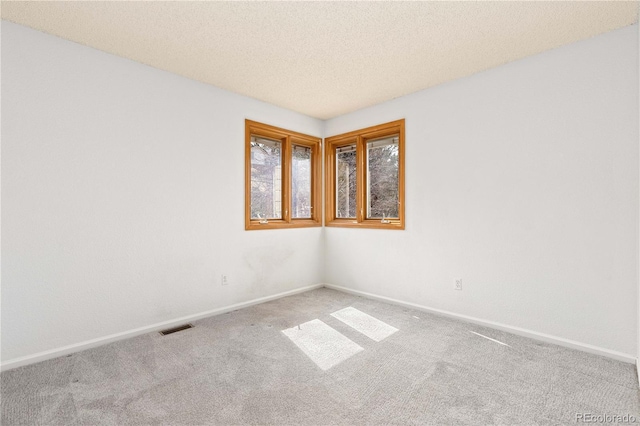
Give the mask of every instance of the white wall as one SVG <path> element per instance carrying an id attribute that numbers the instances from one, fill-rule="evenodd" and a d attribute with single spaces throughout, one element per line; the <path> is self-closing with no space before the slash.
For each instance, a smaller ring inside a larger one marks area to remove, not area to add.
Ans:
<path id="1" fill-rule="evenodd" d="M 638 275 L 638 313 L 637 311 L 638 319 L 637 353 L 636 364 L 636 372 L 638 376 L 638 381 L 640 386 L 640 313 L 640 227 L 639 225 L 638 243 L 637 241 L 638 265 L 637 273 Z M 638 10 L 638 25 L 636 25 L 636 32 L 638 39 L 637 47 L 638 63 L 638 67 L 639 71 L 637 76 L 638 78 L 638 107 L 640 111 L 640 7 Z M 640 131 L 639 129 L 638 145 L 640 146 Z M 638 178 L 640 183 L 640 175 L 639 173 Z M 639 189 L 639 198 L 640 196 L 640 187 Z M 640 222 L 640 215 L 638 221 Z"/>
<path id="2" fill-rule="evenodd" d="M 323 122 L 2 21 L 2 363 L 65 346 L 317 283 L 322 281 L 555 336 L 634 356 L 638 337 L 638 181 L 638 25 L 532 57 L 354 113 Z M 243 120 L 247 118 L 318 136 L 328 136 L 400 118 L 407 119 L 407 230 L 401 231 L 326 228 L 244 232 Z M 453 278 L 463 277 L 464 291 L 453 291 Z M 231 285 L 220 287 L 221 273 L 229 274 Z"/>
<path id="3" fill-rule="evenodd" d="M 2 362 L 121 332 L 322 282 L 322 228 L 244 232 L 244 118 L 250 119 L 322 137 L 323 122 L 3 21 L 2 35 Z M 222 288 L 219 275 L 227 273 L 231 284 Z"/>
<path id="4" fill-rule="evenodd" d="M 328 283 L 546 334 L 635 357 L 638 320 L 637 244 L 638 230 L 638 38 L 636 25 L 554 50 L 327 121 L 325 137 L 406 117 L 406 231 L 391 231 L 326 228 L 326 278 Z M 463 278 L 463 292 L 453 290 L 453 279 Z"/>

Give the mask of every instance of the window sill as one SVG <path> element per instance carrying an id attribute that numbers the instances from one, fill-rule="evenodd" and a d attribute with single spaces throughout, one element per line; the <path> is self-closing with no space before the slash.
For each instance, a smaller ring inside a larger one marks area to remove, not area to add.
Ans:
<path id="1" fill-rule="evenodd" d="M 360 228 L 378 229 L 397 230 L 405 230 L 404 225 L 401 221 L 397 220 L 390 220 L 388 223 L 384 223 L 379 220 L 366 220 L 358 223 L 355 219 L 335 219 L 328 222 L 324 226 L 331 227 L 337 227 Z"/>
<path id="2" fill-rule="evenodd" d="M 314 227 L 322 227 L 320 221 L 312 219 L 292 219 L 290 223 L 283 220 L 270 220 L 266 223 L 261 223 L 256 220 L 251 221 L 245 224 L 245 230 L 256 230 L 279 229 L 297 228 Z"/>

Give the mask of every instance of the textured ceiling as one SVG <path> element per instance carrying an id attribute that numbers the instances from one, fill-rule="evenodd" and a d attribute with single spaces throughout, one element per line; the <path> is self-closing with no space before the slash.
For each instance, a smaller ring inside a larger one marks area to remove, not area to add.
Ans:
<path id="1" fill-rule="evenodd" d="M 2 1 L 2 18 L 155 67 L 322 119 L 326 119 L 429 87 L 556 47 L 635 23 L 638 16 L 637 2 L 357 2 L 92 2 L 24 2 Z"/>

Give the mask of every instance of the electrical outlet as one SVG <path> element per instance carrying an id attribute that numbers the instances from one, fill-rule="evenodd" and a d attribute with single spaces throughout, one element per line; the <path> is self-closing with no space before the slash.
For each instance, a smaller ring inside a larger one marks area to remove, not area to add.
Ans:
<path id="1" fill-rule="evenodd" d="M 221 285 L 224 286 L 228 285 L 228 277 L 225 275 L 221 275 Z"/>
<path id="2" fill-rule="evenodd" d="M 462 279 L 460 278 L 458 278 L 453 281 L 455 281 L 454 288 L 456 290 L 462 290 Z"/>

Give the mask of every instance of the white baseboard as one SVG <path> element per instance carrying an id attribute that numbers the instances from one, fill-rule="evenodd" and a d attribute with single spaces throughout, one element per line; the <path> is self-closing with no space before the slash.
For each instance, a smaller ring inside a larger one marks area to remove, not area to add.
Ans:
<path id="1" fill-rule="evenodd" d="M 0 371 L 4 371 L 81 351 L 143 334 L 160 330 L 174 326 L 208 317 L 226 313 L 243 308 L 315 289 L 323 287 L 323 284 L 317 284 L 296 289 L 240 303 L 174 319 L 106 336 L 29 355 L 9 360 L 0 364 Z"/>
<path id="2" fill-rule="evenodd" d="M 579 350 L 629 363 L 636 363 L 636 358 L 631 355 L 575 341 L 522 328 L 460 314 L 390 298 L 370 293 L 325 283 L 324 287 L 385 302 L 426 312 L 433 313 L 496 329 L 518 335 L 561 346 Z"/>

